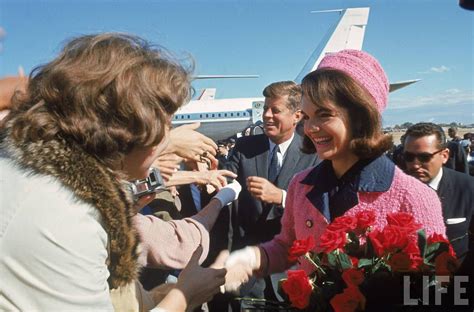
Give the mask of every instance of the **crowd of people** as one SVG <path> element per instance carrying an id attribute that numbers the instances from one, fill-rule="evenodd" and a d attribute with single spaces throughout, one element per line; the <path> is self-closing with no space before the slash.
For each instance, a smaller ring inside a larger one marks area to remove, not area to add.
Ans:
<path id="1" fill-rule="evenodd" d="M 260 131 L 244 130 L 241 137 L 216 142 L 199 133 L 199 123 L 171 128 L 172 115 L 192 96 L 191 71 L 163 48 L 132 35 L 105 33 L 78 37 L 68 41 L 54 60 L 35 69 L 27 80 L 21 79 L 9 88 L 2 108 L 7 108 L 0 123 L 0 203 L 2 207 L 0 223 L 0 310 L 229 311 L 240 311 L 239 297 L 249 297 L 278 302 L 283 300 L 278 292 L 278 282 L 294 264 L 288 261 L 288 251 L 295 240 L 313 236 L 317 240 L 335 218 L 369 210 L 376 214 L 374 229 L 384 228 L 387 214 L 399 211 L 409 213 L 429 234 L 438 233 L 451 241 L 460 264 L 457 274 L 469 276 L 469 304 L 474 305 L 474 219 L 474 187 L 472 151 L 474 136 L 459 138 L 455 129 L 449 129 L 449 141 L 442 128 L 434 123 L 417 123 L 406 131 L 402 144 L 394 148 L 391 136 L 383 133 L 381 115 L 388 103 L 389 83 L 382 66 L 373 56 L 363 51 L 345 50 L 324 56 L 317 69 L 305 77 L 300 85 L 290 81 L 271 82 L 263 91 L 265 100 Z M 160 172 L 159 188 L 134 197 L 133 186 L 148 179 L 152 167 Z M 296 265 L 310 274 L 312 266 L 303 261 Z M 321 251 L 318 240 L 313 251 Z"/>

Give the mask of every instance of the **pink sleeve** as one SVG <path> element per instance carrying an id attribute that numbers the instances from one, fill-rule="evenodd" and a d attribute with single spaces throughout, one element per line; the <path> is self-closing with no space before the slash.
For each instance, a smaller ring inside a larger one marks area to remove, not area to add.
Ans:
<path id="1" fill-rule="evenodd" d="M 281 221 L 281 230 L 279 234 L 274 237 L 271 241 L 261 244 L 260 247 L 264 250 L 268 260 L 267 267 L 260 270 L 261 275 L 266 275 L 278 272 L 283 272 L 291 266 L 287 259 L 288 257 L 288 251 L 295 239 L 294 220 L 294 210 L 297 205 L 295 202 L 295 193 L 298 189 L 297 187 L 299 179 L 295 176 L 290 183 L 287 194 L 285 209 Z"/>
<path id="2" fill-rule="evenodd" d="M 133 222 L 139 234 L 141 242 L 141 249 L 140 263 L 148 266 L 181 269 L 186 265 L 196 248 L 201 244 L 203 248 L 203 252 L 200 259 L 200 263 L 206 259 L 209 249 L 209 234 L 205 227 L 197 221 L 191 218 L 187 218 L 180 220 L 164 221 L 154 216 L 145 216 L 138 213 L 134 218 Z"/>
<path id="3" fill-rule="evenodd" d="M 422 224 L 428 236 L 434 233 L 441 234 L 446 237 L 446 229 L 442 212 L 442 207 L 440 201 L 436 192 L 428 186 L 413 178 L 409 177 L 410 178 L 407 182 L 403 201 L 402 211 L 411 212 L 418 223 Z"/>

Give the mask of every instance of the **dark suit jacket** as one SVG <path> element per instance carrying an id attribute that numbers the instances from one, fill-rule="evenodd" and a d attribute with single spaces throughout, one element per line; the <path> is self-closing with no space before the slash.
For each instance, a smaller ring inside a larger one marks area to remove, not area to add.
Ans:
<path id="1" fill-rule="evenodd" d="M 242 185 L 242 189 L 232 215 L 233 220 L 234 240 L 232 249 L 239 249 L 245 246 L 258 244 L 272 239 L 275 235 L 279 233 L 281 228 L 280 220 L 283 213 L 283 207 L 275 205 L 269 205 L 255 199 L 247 190 L 246 179 L 250 176 L 256 176 L 268 178 L 269 152 L 269 144 L 267 135 L 263 134 L 239 138 L 225 167 L 238 175 L 237 181 Z M 275 183 L 277 187 L 286 190 L 291 179 L 296 173 L 314 165 L 318 162 L 315 154 L 303 154 L 300 149 L 302 141 L 301 136 L 296 133 L 287 151 L 277 179 Z"/>
<path id="2" fill-rule="evenodd" d="M 466 221 L 456 224 L 446 225 L 448 238 L 451 242 L 458 257 L 462 261 L 460 269 L 455 274 L 461 276 L 468 276 L 468 283 L 462 283 L 467 295 L 468 293 L 470 312 L 474 306 L 474 205 L 474 178 L 466 174 L 447 168 L 443 168 L 443 175 L 438 188 L 438 193 L 443 209 L 443 215 L 445 220 L 452 218 L 466 218 Z M 449 287 L 447 298 L 453 298 L 454 290 Z M 466 299 L 465 293 L 462 298 Z"/>
<path id="3" fill-rule="evenodd" d="M 466 218 L 466 221 L 451 225 L 447 224 L 447 235 L 452 244 L 455 251 L 458 257 L 463 257 L 469 249 L 469 226 L 474 231 L 474 219 L 472 218 L 474 214 L 474 178 L 466 174 L 458 172 L 448 168 L 443 168 L 443 175 L 438 187 L 438 193 L 443 209 L 443 215 L 446 223 L 448 219 L 457 218 Z M 471 246 L 473 239 L 471 236 Z"/>
<path id="4" fill-rule="evenodd" d="M 445 167 L 456 170 L 457 171 L 469 174 L 469 168 L 467 160 L 467 156 L 464 150 L 460 144 L 458 143 L 460 142 L 453 141 L 449 141 L 447 146 L 450 152 L 449 160 L 445 163 L 444 167 Z"/>

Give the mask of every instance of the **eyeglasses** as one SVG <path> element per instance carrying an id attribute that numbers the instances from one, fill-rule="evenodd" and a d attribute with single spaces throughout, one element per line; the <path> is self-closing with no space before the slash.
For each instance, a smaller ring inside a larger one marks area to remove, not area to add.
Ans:
<path id="1" fill-rule="evenodd" d="M 434 156 L 444 150 L 444 148 L 433 153 L 424 152 L 422 153 L 414 154 L 416 153 L 404 152 L 403 155 L 403 159 L 408 162 L 412 162 L 416 159 L 415 158 L 419 160 L 420 162 L 425 163 L 429 162 Z"/>

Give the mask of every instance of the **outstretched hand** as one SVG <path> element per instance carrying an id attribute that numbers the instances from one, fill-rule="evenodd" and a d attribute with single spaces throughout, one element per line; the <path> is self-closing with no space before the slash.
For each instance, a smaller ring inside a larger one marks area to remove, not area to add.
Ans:
<path id="1" fill-rule="evenodd" d="M 225 292 L 236 292 L 240 288 L 242 284 L 246 283 L 253 274 L 253 270 L 258 270 L 260 266 L 260 259 L 259 261 L 260 253 L 258 247 L 252 246 L 248 246 L 243 249 L 237 250 L 232 252 L 227 259 L 225 263 L 225 268 L 227 269 L 227 273 L 225 279 Z M 221 289 L 222 292 L 222 286 Z"/>
<path id="2" fill-rule="evenodd" d="M 210 161 L 211 165 L 219 163 L 215 157 L 217 152 L 217 144 L 211 139 L 196 131 L 199 127 L 201 123 L 194 123 L 174 128 L 170 132 L 170 144 L 169 149 L 181 157 L 194 160 L 200 162 L 205 161 L 206 157 Z"/>
<path id="3" fill-rule="evenodd" d="M 199 173 L 203 176 L 197 181 L 198 184 L 211 185 L 216 189 L 219 190 L 223 188 L 223 187 L 227 185 L 227 177 L 235 179 L 237 176 L 236 174 L 230 171 L 226 170 L 209 170 L 211 171 L 206 171 Z"/>
<path id="4" fill-rule="evenodd" d="M 210 301 L 215 294 L 219 292 L 220 286 L 225 283 L 226 270 L 223 264 L 227 256 L 225 253 L 221 253 L 215 263 L 209 268 L 204 268 L 199 265 L 199 260 L 203 251 L 202 246 L 199 246 L 193 254 L 188 264 L 180 273 L 176 287 L 178 289 L 183 293 L 186 300 L 188 309 L 191 309 L 205 302 Z"/>

